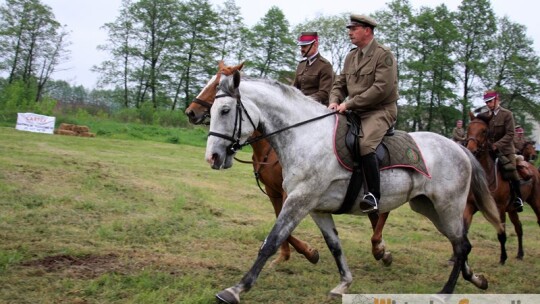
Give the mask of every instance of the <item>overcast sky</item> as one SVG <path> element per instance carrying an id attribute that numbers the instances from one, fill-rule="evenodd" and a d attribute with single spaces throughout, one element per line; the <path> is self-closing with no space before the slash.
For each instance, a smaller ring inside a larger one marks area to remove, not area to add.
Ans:
<path id="1" fill-rule="evenodd" d="M 73 85 L 82 85 L 89 89 L 94 88 L 97 80 L 97 75 L 90 71 L 91 67 L 102 62 L 105 58 L 104 54 L 96 49 L 96 45 L 103 44 L 106 40 L 106 32 L 101 28 L 105 23 L 114 21 L 118 15 L 121 0 L 42 0 L 43 3 L 51 7 L 56 18 L 61 24 L 65 24 L 70 32 L 70 40 L 72 44 L 69 48 L 71 52 L 71 57 L 69 61 L 61 66 L 62 70 L 54 74 L 52 78 L 65 80 Z M 387 1 L 319 0 L 302 1 L 296 0 L 235 0 L 236 4 L 241 8 L 241 14 L 247 26 L 252 26 L 262 18 L 272 6 L 276 6 L 284 12 L 286 18 L 293 26 L 320 15 L 327 16 L 353 12 L 357 13 L 370 14 L 387 7 Z M 507 16 L 514 22 L 527 26 L 527 36 L 533 40 L 536 52 L 540 55 L 540 27 L 537 19 L 540 6 L 540 2 L 528 0 L 491 0 L 492 6 L 498 17 Z M 452 11 L 456 11 L 461 1 L 455 0 L 410 0 L 412 6 L 415 10 L 423 6 L 434 7 L 443 3 Z M 222 4 L 223 0 L 210 0 L 212 4 Z M 0 0 L 0 3 L 5 4 L 5 0 Z M 352 6 L 353 2 L 357 6 Z"/>

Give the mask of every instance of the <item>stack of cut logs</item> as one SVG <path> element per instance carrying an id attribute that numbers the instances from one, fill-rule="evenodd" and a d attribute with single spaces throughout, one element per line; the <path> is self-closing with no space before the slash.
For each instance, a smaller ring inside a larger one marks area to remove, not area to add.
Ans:
<path id="1" fill-rule="evenodd" d="M 73 124 L 61 123 L 59 127 L 60 128 L 58 128 L 54 130 L 54 134 L 67 135 L 75 136 L 90 137 L 95 137 L 94 133 L 88 132 L 90 131 L 88 127 L 83 125 L 77 125 Z"/>

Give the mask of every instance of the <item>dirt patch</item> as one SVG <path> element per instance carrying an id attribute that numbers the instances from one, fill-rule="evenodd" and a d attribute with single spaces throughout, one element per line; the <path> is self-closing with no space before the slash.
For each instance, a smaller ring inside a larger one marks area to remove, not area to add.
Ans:
<path id="1" fill-rule="evenodd" d="M 47 272 L 61 272 L 68 277 L 81 278 L 94 278 L 99 276 L 104 273 L 113 272 L 125 272 L 124 264 L 122 266 L 116 254 L 111 253 L 106 255 L 89 255 L 76 257 L 68 255 L 49 256 L 38 260 L 27 261 L 20 264 L 21 266 L 28 267 L 37 267 L 42 269 Z"/>
<path id="2" fill-rule="evenodd" d="M 162 271 L 177 276 L 181 276 L 194 271 L 211 271 L 221 267 L 215 261 L 204 259 L 196 259 L 189 255 L 183 255 L 157 254 L 153 252 L 141 252 L 134 251 L 130 252 L 123 252 L 122 254 L 112 253 L 101 255 L 88 255 L 80 256 L 62 255 L 50 256 L 35 260 L 25 261 L 18 265 L 26 267 L 36 275 L 40 273 L 52 273 L 59 274 L 66 277 L 80 279 L 93 279 L 107 273 L 113 273 L 123 275 L 133 274 L 145 269 L 151 268 L 158 271 Z"/>

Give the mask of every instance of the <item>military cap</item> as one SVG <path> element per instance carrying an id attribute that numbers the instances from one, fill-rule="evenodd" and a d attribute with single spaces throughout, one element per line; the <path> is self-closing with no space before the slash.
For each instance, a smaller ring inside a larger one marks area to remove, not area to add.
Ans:
<path id="1" fill-rule="evenodd" d="M 486 102 L 486 103 L 498 97 L 498 93 L 496 91 L 490 90 L 488 91 L 486 91 L 483 97 L 484 102 Z"/>
<path id="2" fill-rule="evenodd" d="M 375 28 L 377 25 L 377 21 L 370 17 L 362 14 L 351 14 L 350 17 L 350 22 L 346 27 L 348 28 L 358 26 L 362 26 L 366 27 Z"/>
<path id="3" fill-rule="evenodd" d="M 316 32 L 302 32 L 298 38 L 297 43 L 298 46 L 308 45 L 318 40 L 318 33 Z"/>

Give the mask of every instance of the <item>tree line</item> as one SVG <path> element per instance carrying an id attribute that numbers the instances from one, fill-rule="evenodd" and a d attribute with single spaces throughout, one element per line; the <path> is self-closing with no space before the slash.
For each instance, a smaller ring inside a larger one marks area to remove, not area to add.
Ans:
<path id="1" fill-rule="evenodd" d="M 352 47 L 345 28 L 349 13 L 332 16 L 319 16 L 292 27 L 279 7 L 273 7 L 252 27 L 246 25 L 234 0 L 227 0 L 215 7 L 207 0 L 123 0 L 116 19 L 102 26 L 109 39 L 97 48 L 109 57 L 92 69 L 100 75 L 98 87 L 90 92 L 82 87 L 73 88 L 65 82 L 51 79 L 51 75 L 69 56 L 68 29 L 60 25 L 50 7 L 37 0 L 6 0 L 0 8 L 0 75 L 8 75 L 0 80 L 0 105 L 19 96 L 18 102 L 40 103 L 48 98 L 106 104 L 115 108 L 149 108 L 174 111 L 184 110 L 216 70 L 218 59 L 233 64 L 245 61 L 245 73 L 250 76 L 271 78 L 290 84 L 300 55 L 294 40 L 302 30 L 319 32 L 321 53 L 332 62 L 335 72 L 339 74 L 346 55 Z M 397 58 L 400 94 L 398 128 L 410 131 L 424 130 L 450 134 L 457 118 L 466 121 L 474 100 L 479 99 L 485 89 L 497 89 L 505 106 L 514 112 L 517 123 L 527 127 L 529 119 L 540 120 L 540 64 L 531 39 L 526 36 L 526 27 L 507 18 L 496 16 L 489 0 L 463 0 L 456 11 L 451 11 L 443 4 L 433 7 L 413 8 L 408 0 L 393 0 L 383 9 L 371 15 L 380 23 L 375 30 L 376 39 L 392 49 Z"/>

